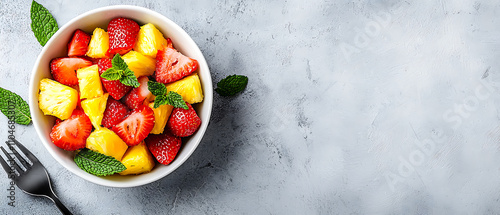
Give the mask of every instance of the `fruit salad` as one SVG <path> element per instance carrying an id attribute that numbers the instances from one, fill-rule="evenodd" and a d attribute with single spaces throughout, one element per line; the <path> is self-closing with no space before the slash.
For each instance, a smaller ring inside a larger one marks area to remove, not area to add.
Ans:
<path id="1" fill-rule="evenodd" d="M 49 66 L 52 78 L 42 79 L 39 84 L 40 91 L 38 97 L 39 107 L 45 115 L 57 117 L 50 133 L 50 140 L 58 147 L 65 150 L 77 152 L 85 148 L 114 158 L 122 163 L 126 168 L 120 175 L 140 174 L 150 172 L 156 164 L 167 165 L 174 160 L 182 144 L 182 137 L 192 136 L 199 128 L 201 124 L 200 118 L 192 105 L 203 101 L 203 94 L 198 73 L 198 61 L 184 55 L 175 49 L 175 44 L 150 23 L 141 26 L 133 20 L 121 17 L 109 21 L 107 29 L 96 28 L 91 33 L 79 29 L 75 30 L 67 46 L 67 55 L 52 59 Z"/>

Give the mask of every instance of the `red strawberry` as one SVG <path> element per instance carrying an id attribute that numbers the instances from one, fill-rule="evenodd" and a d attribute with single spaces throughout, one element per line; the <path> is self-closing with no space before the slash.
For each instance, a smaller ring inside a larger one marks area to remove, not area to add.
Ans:
<path id="1" fill-rule="evenodd" d="M 58 120 L 52 129 L 50 134 L 50 138 L 55 145 L 65 150 L 72 151 L 82 148 L 86 147 L 86 140 L 90 134 L 92 129 L 92 125 L 90 120 L 83 110 L 77 110 L 79 109 L 73 111 L 72 115 L 67 119 L 63 121 Z"/>
<path id="2" fill-rule="evenodd" d="M 58 58 L 52 59 L 50 65 L 51 73 L 55 80 L 62 84 L 70 86 L 77 85 L 78 83 L 78 79 L 76 75 L 76 70 L 86 67 L 91 66 L 92 62 L 88 60 L 82 58 L 76 57 L 66 57 L 64 58 Z"/>
<path id="3" fill-rule="evenodd" d="M 145 100 L 150 98 L 154 95 L 148 90 L 148 86 L 147 82 L 150 81 L 148 77 L 143 76 L 138 79 L 140 86 L 137 88 L 132 89 L 129 94 L 125 97 L 125 103 L 130 109 L 134 109 L 143 104 Z"/>
<path id="4" fill-rule="evenodd" d="M 92 62 L 92 65 L 97 64 L 98 64 L 98 61 L 102 58 L 93 58 L 86 56 L 81 57 Z"/>
<path id="5" fill-rule="evenodd" d="M 198 64 L 197 60 L 185 56 L 178 52 L 174 49 L 167 46 L 168 47 L 164 47 L 164 50 L 158 50 L 156 58 L 156 70 L 155 77 L 156 81 L 166 84 L 172 82 L 179 80 L 188 75 L 194 72 L 198 68 Z"/>
<path id="6" fill-rule="evenodd" d="M 132 146 L 137 145 L 145 139 L 154 127 L 154 113 L 152 109 L 147 106 L 142 105 L 135 109 L 123 120 L 119 123 L 113 126 L 112 129 L 128 146 Z"/>
<path id="7" fill-rule="evenodd" d="M 122 84 L 119 80 L 116 80 L 112 81 L 101 77 L 101 81 L 104 87 L 111 97 L 112 97 L 117 100 L 119 100 L 133 87 Z M 112 67 L 112 64 L 110 59 L 106 58 L 101 58 L 98 62 L 99 73 L 100 75 L 106 71 L 107 69 Z"/>
<path id="8" fill-rule="evenodd" d="M 182 141 L 180 137 L 177 137 L 168 132 L 157 135 L 150 135 L 146 138 L 145 142 L 146 142 L 148 148 L 158 162 L 162 164 L 167 165 L 173 161 L 177 154 L 181 146 Z"/>
<path id="9" fill-rule="evenodd" d="M 129 110 L 125 105 L 118 101 L 112 98 L 108 98 L 106 108 L 103 114 L 102 124 L 104 127 L 111 128 L 116 124 L 120 122 L 129 112 Z"/>
<path id="10" fill-rule="evenodd" d="M 191 135 L 196 132 L 201 124 L 201 120 L 195 111 L 190 104 L 186 102 L 186 103 L 189 108 L 188 110 L 181 108 L 174 108 L 167 123 L 167 127 L 171 131 L 173 135 L 180 137 L 186 137 Z"/>
<path id="11" fill-rule="evenodd" d="M 77 29 L 74 33 L 72 38 L 70 42 L 68 44 L 68 56 L 72 57 L 73 56 L 84 56 L 87 52 L 88 47 L 91 37 L 90 35 L 79 29 Z"/>
<path id="12" fill-rule="evenodd" d="M 122 17 L 113 19 L 109 22 L 107 30 L 109 35 L 109 46 L 108 55 L 112 57 L 117 53 L 121 55 L 125 54 L 133 48 L 137 40 L 137 36 L 139 32 L 140 28 L 138 24 L 134 21 L 129 19 L 124 18 L 120 18 Z"/>
<path id="13" fill-rule="evenodd" d="M 167 40 L 167 47 L 174 49 L 175 49 L 173 46 L 172 40 L 169 38 L 165 39 Z"/>

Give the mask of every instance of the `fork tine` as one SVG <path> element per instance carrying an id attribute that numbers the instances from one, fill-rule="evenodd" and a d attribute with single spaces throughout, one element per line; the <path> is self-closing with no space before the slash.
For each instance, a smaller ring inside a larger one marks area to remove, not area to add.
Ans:
<path id="1" fill-rule="evenodd" d="M 21 143 L 15 139 L 13 139 L 14 142 L 17 146 L 29 159 L 32 163 L 39 162 L 39 160 L 26 148 Z"/>
<path id="2" fill-rule="evenodd" d="M 11 171 L 10 167 L 3 158 L 4 157 L 0 156 L 0 163 L 5 171 L 6 171 L 7 174 L 10 175 Z"/>
<path id="3" fill-rule="evenodd" d="M 24 172 L 18 165 L 14 160 L 4 148 L 3 146 L 0 146 L 0 148 L 7 157 L 9 161 L 13 161 L 11 162 L 10 162 L 12 166 L 16 167 L 15 168 L 18 172 L 20 174 Z"/>
<path id="4" fill-rule="evenodd" d="M 30 167 L 32 165 L 28 163 L 19 153 L 18 151 L 11 147 L 9 147 L 13 153 L 18 159 L 20 162 L 26 169 Z"/>

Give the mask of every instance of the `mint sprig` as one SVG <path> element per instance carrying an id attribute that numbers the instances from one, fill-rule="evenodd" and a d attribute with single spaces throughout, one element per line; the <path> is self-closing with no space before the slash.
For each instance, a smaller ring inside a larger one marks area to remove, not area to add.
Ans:
<path id="1" fill-rule="evenodd" d="M 9 118 L 9 120 L 14 122 L 18 124 L 26 125 L 30 124 L 32 119 L 30 113 L 29 107 L 26 101 L 25 101 L 17 94 L 5 89 L 0 87 L 0 109 L 3 114 Z"/>
<path id="2" fill-rule="evenodd" d="M 101 74 L 101 77 L 111 81 L 118 80 L 123 84 L 129 86 L 131 86 L 135 88 L 139 87 L 140 85 L 136 76 L 135 76 L 133 71 L 129 69 L 128 65 L 126 63 L 121 57 L 118 53 L 113 58 L 111 64 L 112 62 L 112 67 L 107 69 L 106 71 Z"/>
<path id="3" fill-rule="evenodd" d="M 148 81 L 148 90 L 155 96 L 156 96 L 154 103 L 154 108 L 158 108 L 159 106 L 168 104 L 176 108 L 182 108 L 186 110 L 188 110 L 189 109 L 182 97 L 181 95 L 173 91 L 169 91 L 167 94 L 167 89 L 165 85 L 164 84 L 152 81 Z"/>
<path id="4" fill-rule="evenodd" d="M 40 4 L 35 1 L 32 1 L 31 8 L 30 13 L 31 11 L 31 28 L 36 38 L 43 47 L 47 42 L 58 29 L 58 24 L 54 18 L 47 9 Z"/>
<path id="5" fill-rule="evenodd" d="M 77 166 L 83 170 L 91 174 L 98 176 L 106 176 L 121 172 L 127 168 L 119 161 L 113 157 L 109 156 L 85 148 L 78 152 L 75 157 L 74 160 Z"/>
<path id="6" fill-rule="evenodd" d="M 224 96 L 232 96 L 244 90 L 248 83 L 248 77 L 241 75 L 230 75 L 217 83 L 217 87 L 215 90 L 219 95 Z"/>

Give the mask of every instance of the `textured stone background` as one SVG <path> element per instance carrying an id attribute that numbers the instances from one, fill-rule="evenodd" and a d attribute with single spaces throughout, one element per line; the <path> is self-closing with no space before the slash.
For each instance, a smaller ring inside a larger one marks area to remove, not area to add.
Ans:
<path id="1" fill-rule="evenodd" d="M 246 75 L 251 79 L 245 93 L 232 98 L 215 97 L 211 123 L 202 142 L 190 159 L 170 176 L 151 184 L 129 189 L 108 188 L 90 183 L 68 172 L 49 155 L 38 139 L 33 126 L 17 126 L 16 135 L 47 167 L 58 195 L 75 214 L 395 214 L 500 214 L 500 111 L 500 74 L 499 67 L 500 7 L 496 0 L 424 1 L 377 0 L 333 1 L 324 0 L 256 1 L 150 1 L 146 0 L 116 1 L 112 0 L 58 1 L 40 0 L 54 15 L 60 26 L 81 13 L 106 5 L 131 4 L 153 9 L 176 22 L 190 34 L 205 55 L 210 67 L 214 83 L 232 73 Z M 26 98 L 31 69 L 41 49 L 30 29 L 30 0 L 1 0 L 0 8 L 0 86 L 11 90 Z M 17 191 L 15 208 L 7 206 L 8 180 L 0 180 L 0 210 L 2 214 L 57 214 L 57 208 L 47 199 L 32 197 Z M 7 119 L 0 115 L 0 134 L 7 138 Z"/>

